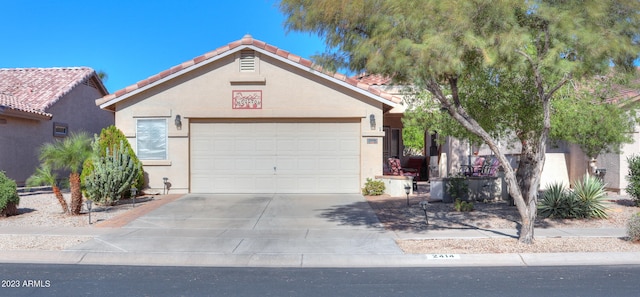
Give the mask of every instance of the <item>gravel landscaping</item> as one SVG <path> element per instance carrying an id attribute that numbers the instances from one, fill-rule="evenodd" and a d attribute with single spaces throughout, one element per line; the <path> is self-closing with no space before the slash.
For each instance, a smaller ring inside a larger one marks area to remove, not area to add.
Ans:
<path id="1" fill-rule="evenodd" d="M 431 199 L 424 189 L 416 195 L 409 196 L 410 206 L 407 206 L 407 197 L 373 196 L 365 197 L 386 229 L 393 231 L 411 231 L 422 232 L 430 230 L 459 229 L 517 229 L 520 217 L 515 206 L 510 206 L 504 201 L 474 203 L 474 212 L 456 212 L 452 203 L 432 202 L 428 205 L 429 226 L 425 224 L 424 212 L 419 205 L 419 201 Z M 398 245 L 407 253 L 421 254 L 438 253 L 478 254 L 487 253 L 547 253 L 570 252 L 640 252 L 640 243 L 631 242 L 624 238 L 537 238 L 533 245 L 518 244 L 517 239 L 504 238 L 500 239 L 445 239 L 399 240 Z M 608 208 L 608 219 L 578 220 L 554 219 L 537 219 L 535 228 L 626 228 L 627 221 L 631 215 L 640 212 L 640 208 L 633 206 L 633 202 L 628 198 L 611 194 L 607 204 Z"/>
<path id="2" fill-rule="evenodd" d="M 77 228 L 84 227 L 91 228 L 110 227 L 109 223 L 133 210 L 130 199 L 122 200 L 118 205 L 106 207 L 93 205 L 91 213 L 92 224 L 89 224 L 89 215 L 85 204 L 80 215 L 67 215 L 62 213 L 62 209 L 58 201 L 52 193 L 42 193 L 38 194 L 21 194 L 19 208 L 20 215 L 3 218 L 0 218 L 0 231 L 4 227 L 47 227 Z M 91 239 L 91 236 L 64 236 L 44 234 L 22 234 L 18 235 L 12 234 L 0 234 L 0 250 L 62 250 Z M 136 210 L 155 200 L 150 197 L 141 197 L 136 199 Z M 70 194 L 65 192 L 64 197 L 70 204 Z"/>

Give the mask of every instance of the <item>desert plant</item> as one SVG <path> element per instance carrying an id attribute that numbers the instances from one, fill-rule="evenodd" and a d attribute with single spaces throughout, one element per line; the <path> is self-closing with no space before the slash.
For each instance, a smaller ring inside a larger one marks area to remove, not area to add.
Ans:
<path id="1" fill-rule="evenodd" d="M 628 185 L 625 190 L 632 197 L 634 201 L 636 206 L 640 206 L 640 155 L 633 155 L 627 158 L 628 166 L 628 174 L 626 178 L 628 182 Z"/>
<path id="2" fill-rule="evenodd" d="M 58 140 L 52 143 L 46 143 L 40 149 L 40 159 L 42 163 L 54 169 L 65 169 L 70 171 L 69 179 L 71 194 L 71 213 L 75 215 L 80 214 L 82 207 L 82 197 L 80 177 L 80 173 L 83 163 L 91 155 L 91 138 L 84 132 L 73 133 L 62 140 Z"/>
<path id="3" fill-rule="evenodd" d="M 372 180 L 371 178 L 367 178 L 364 188 L 362 190 L 363 195 L 368 196 L 374 196 L 381 195 L 383 194 L 385 189 L 385 185 L 383 181 L 379 180 Z"/>
<path id="4" fill-rule="evenodd" d="M 464 201 L 463 201 L 458 198 L 458 199 L 455 200 L 454 204 L 454 208 L 456 211 L 463 212 L 469 212 L 474 210 L 474 205 L 472 202 Z"/>
<path id="5" fill-rule="evenodd" d="M 465 176 L 461 175 L 454 175 L 449 178 L 446 187 L 446 191 L 451 197 L 454 201 L 457 199 L 463 200 L 467 200 L 469 195 L 469 187 L 468 180 Z"/>
<path id="6" fill-rule="evenodd" d="M 17 215 L 18 211 L 17 207 L 20 201 L 20 198 L 17 192 L 17 186 L 14 180 L 7 177 L 4 172 L 0 171 L 0 216 L 4 217 L 8 216 Z"/>
<path id="7" fill-rule="evenodd" d="M 579 181 L 574 184 L 574 190 L 572 191 L 565 189 L 563 184 L 559 183 L 554 183 L 548 186 L 548 189 L 542 194 L 542 199 L 538 204 L 538 213 L 541 217 L 573 219 L 578 218 L 606 218 L 607 216 L 605 203 L 606 193 L 604 189 L 604 184 L 597 178 L 589 175 L 585 175 L 582 181 Z"/>
<path id="8" fill-rule="evenodd" d="M 111 205 L 115 203 L 119 200 L 123 193 L 127 192 L 135 182 L 139 172 L 139 168 L 126 150 L 123 141 L 121 141 L 119 147 L 114 145 L 111 149 L 107 148 L 105 156 L 100 156 L 100 145 L 97 135 L 93 144 L 93 150 L 92 161 L 94 169 L 92 173 L 85 177 L 85 186 L 87 194 L 91 200 L 107 205 Z"/>
<path id="9" fill-rule="evenodd" d="M 42 164 L 36 169 L 35 173 L 30 176 L 26 181 L 27 186 L 33 187 L 38 186 L 47 185 L 51 186 L 54 194 L 62 208 L 64 214 L 69 213 L 69 208 L 67 203 L 61 192 L 57 182 L 57 175 L 52 171 L 50 166 Z"/>
<path id="10" fill-rule="evenodd" d="M 538 204 L 538 213 L 541 217 L 550 218 L 577 218 L 581 214 L 580 205 L 575 196 L 565 188 L 562 183 L 551 183 L 547 188 L 542 195 L 542 199 Z"/>
<path id="11" fill-rule="evenodd" d="M 138 173 L 134 185 L 137 189 L 143 189 L 145 181 L 144 178 L 144 173 L 142 164 L 131 147 L 129 142 L 123 132 L 116 127 L 112 125 L 103 129 L 100 134 L 98 143 L 100 148 L 99 152 L 101 157 L 106 156 L 108 148 L 118 147 L 122 143 L 124 144 L 125 150 L 138 168 Z M 93 158 L 87 158 L 83 165 L 81 177 L 84 187 L 85 179 L 94 171 Z M 125 196 L 128 196 L 129 192 L 125 192 Z"/>
<path id="12" fill-rule="evenodd" d="M 585 175 L 582 181 L 579 181 L 574 184 L 574 194 L 581 205 L 582 211 L 581 216 L 585 218 L 595 218 L 600 219 L 607 218 L 605 199 L 607 195 L 604 187 L 604 183 L 594 176 L 589 175 Z"/>
<path id="13" fill-rule="evenodd" d="M 633 241 L 640 241 L 640 212 L 635 214 L 630 217 L 627 223 L 627 234 L 630 240 Z"/>

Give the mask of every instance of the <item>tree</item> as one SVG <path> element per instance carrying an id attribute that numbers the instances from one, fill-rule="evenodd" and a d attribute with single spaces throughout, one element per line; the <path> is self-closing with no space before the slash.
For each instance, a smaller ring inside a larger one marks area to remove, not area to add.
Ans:
<path id="1" fill-rule="evenodd" d="M 54 194 L 62 208 L 64 214 L 66 214 L 70 211 L 67 203 L 57 184 L 57 175 L 52 171 L 50 166 L 46 165 L 42 165 L 36 169 L 35 173 L 26 180 L 26 184 L 31 187 L 39 186 L 43 185 L 47 185 L 51 186 Z"/>
<path id="2" fill-rule="evenodd" d="M 619 85 L 611 84 L 612 77 L 602 77 L 595 79 L 590 79 L 583 82 L 569 85 L 560 92 L 559 96 L 562 100 L 555 100 L 552 104 L 552 116 L 550 136 L 551 140 L 563 140 L 578 145 L 589 158 L 596 159 L 600 154 L 613 152 L 620 153 L 621 145 L 625 143 L 632 143 L 631 133 L 636 123 L 634 106 L 620 105 L 627 102 L 608 102 L 613 98 L 617 96 L 620 91 Z"/>
<path id="3" fill-rule="evenodd" d="M 52 143 L 46 143 L 40 149 L 40 160 L 45 166 L 49 166 L 53 169 L 62 169 L 70 171 L 69 179 L 71 194 L 71 213 L 75 215 L 80 214 L 82 207 L 82 196 L 80 178 L 80 172 L 83 162 L 91 155 L 91 140 L 86 132 L 81 132 L 71 134 L 62 140 L 58 140 Z"/>
<path id="4" fill-rule="evenodd" d="M 614 60 L 620 67 L 633 60 L 640 51 L 637 43 L 640 2 L 629 0 L 554 1 L 476 0 L 465 1 L 411 0 L 346 1 L 336 0 L 317 1 L 295 0 L 282 0 L 279 7 L 286 17 L 286 27 L 291 30 L 312 32 L 324 37 L 328 50 L 322 61 L 333 60 L 339 67 L 347 67 L 355 72 L 366 72 L 393 77 L 397 83 L 412 84 L 429 93 L 449 115 L 465 129 L 486 143 L 502 164 L 509 191 L 518 209 L 521 219 L 519 242 L 533 244 L 538 191 L 545 155 L 545 148 L 551 126 L 551 102 L 556 92 L 570 80 L 603 72 Z M 510 127 L 497 124 L 483 126 L 474 116 L 472 107 L 463 103 L 466 97 L 488 109 L 484 111 L 497 119 L 502 117 L 513 118 L 512 123 L 518 126 L 510 132 L 515 134 L 522 147 L 517 173 L 510 165 L 498 144 L 497 135 L 504 135 Z M 488 89 L 499 91 L 500 97 L 477 97 Z M 505 113 L 501 108 L 513 111 L 509 104 L 525 109 L 514 114 Z M 506 86 L 513 82 L 513 92 Z M 493 105 L 495 101 L 507 103 Z"/>
<path id="5" fill-rule="evenodd" d="M 402 136 L 403 142 L 405 149 L 405 155 L 409 154 L 410 155 L 420 155 L 424 149 L 424 135 L 425 129 L 421 129 L 418 127 L 414 127 L 408 126 L 410 127 L 405 127 L 402 131 Z"/>

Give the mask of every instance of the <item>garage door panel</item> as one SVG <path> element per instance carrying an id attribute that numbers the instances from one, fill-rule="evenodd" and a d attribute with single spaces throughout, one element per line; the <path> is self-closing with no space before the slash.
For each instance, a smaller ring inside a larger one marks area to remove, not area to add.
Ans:
<path id="1" fill-rule="evenodd" d="M 191 123 L 191 191 L 195 193 L 348 193 L 359 193 L 360 144 L 359 123 Z"/>

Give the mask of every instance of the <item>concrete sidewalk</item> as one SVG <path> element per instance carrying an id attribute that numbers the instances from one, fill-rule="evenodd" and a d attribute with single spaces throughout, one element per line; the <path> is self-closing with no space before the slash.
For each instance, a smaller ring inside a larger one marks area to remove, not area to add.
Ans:
<path id="1" fill-rule="evenodd" d="M 175 201 L 143 215 L 120 228 L 21 228 L 0 227 L 0 234 L 49 235 L 69 236 L 73 235 L 92 236 L 92 240 L 63 251 L 3 251 L 0 255 L 0 262 L 126 265 L 250 267 L 428 267 L 451 266 L 517 266 L 560 265 L 640 265 L 640 253 L 568 253 L 546 254 L 438 254 L 420 255 L 404 254 L 395 243 L 397 239 L 494 238 L 516 236 L 516 230 L 453 229 L 416 232 L 391 232 L 382 228 L 374 212 L 361 195 L 187 195 Z M 624 237 L 625 229 L 576 229 L 536 228 L 536 237 Z"/>

